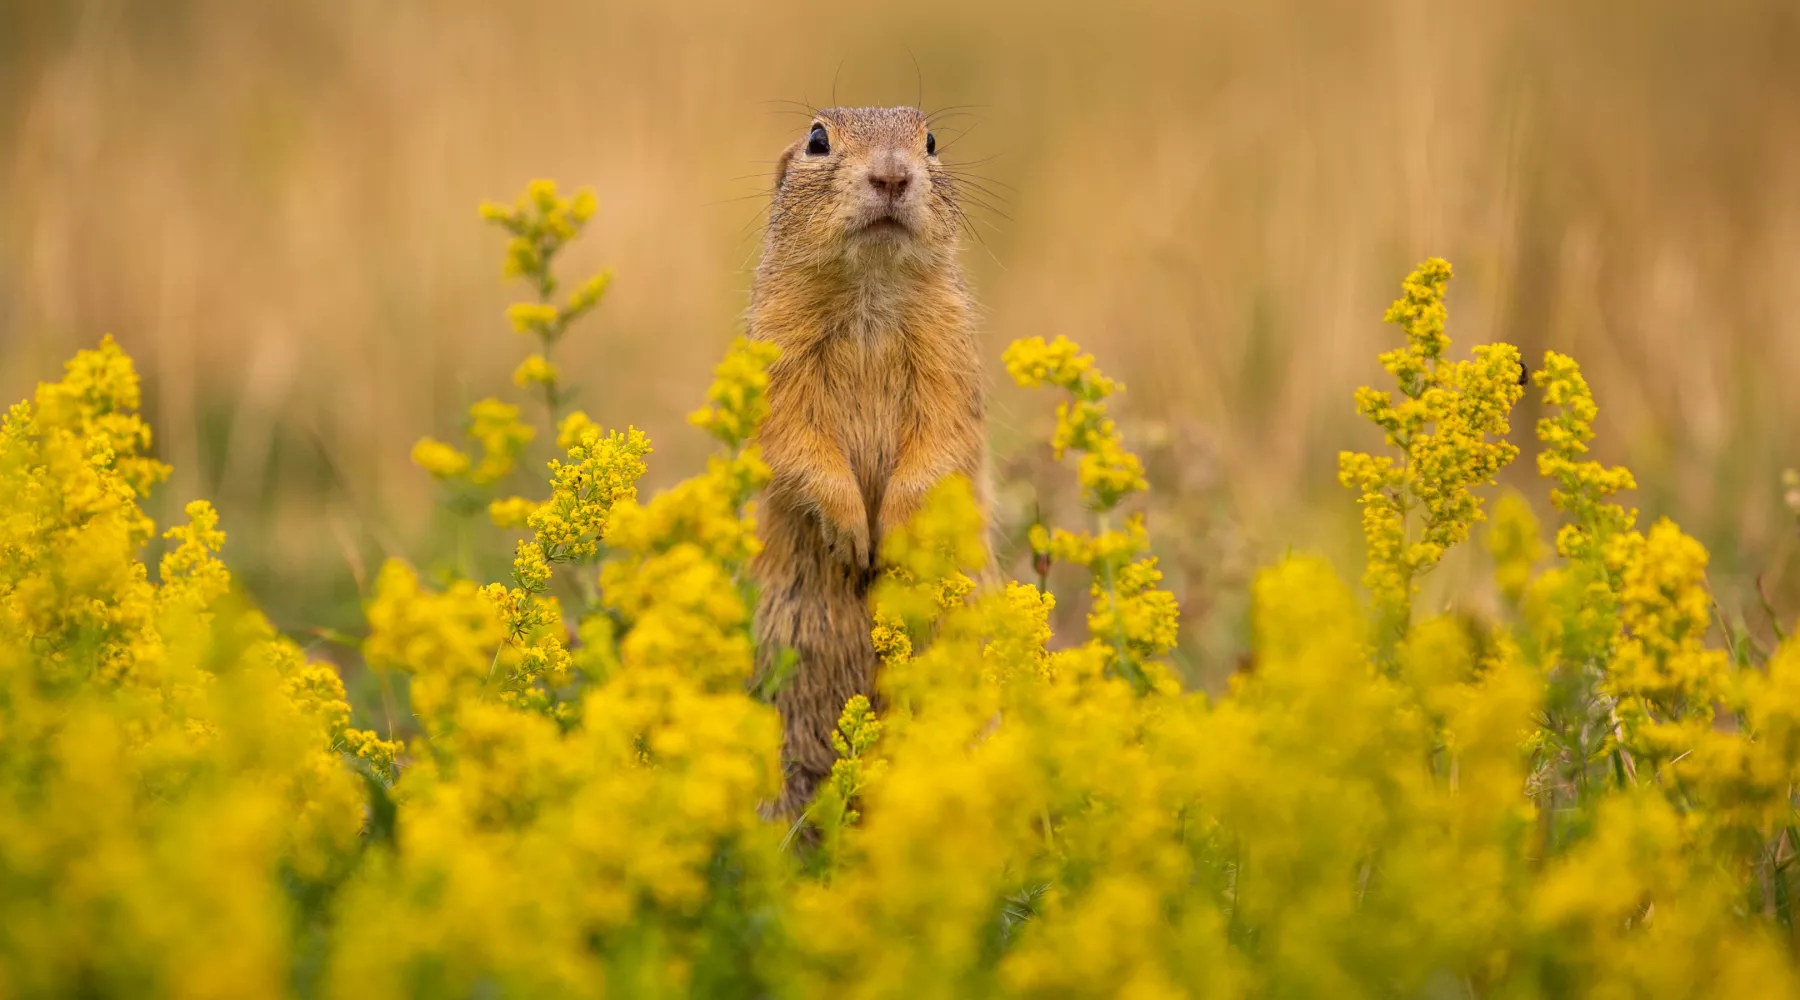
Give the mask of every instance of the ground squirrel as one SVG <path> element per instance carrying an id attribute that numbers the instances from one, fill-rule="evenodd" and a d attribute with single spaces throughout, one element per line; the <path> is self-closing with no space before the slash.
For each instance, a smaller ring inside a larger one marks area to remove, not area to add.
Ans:
<path id="1" fill-rule="evenodd" d="M 916 108 L 828 108 L 815 113 L 807 133 L 780 155 L 761 262 L 756 273 L 748 321 L 750 336 L 778 344 L 782 352 L 769 371 L 770 414 L 760 431 L 761 450 L 773 474 L 759 517 L 764 548 L 752 567 L 760 592 L 756 617 L 760 667 L 769 671 L 783 648 L 798 653 L 797 671 L 774 696 L 783 718 L 786 780 L 780 811 L 795 815 L 837 759 L 829 738 L 848 697 L 874 693 L 875 665 L 867 597 L 882 539 L 916 512 L 926 491 L 951 473 L 968 476 L 984 504 L 987 491 L 982 379 L 971 304 L 957 259 L 959 220 L 954 176 L 940 161 L 928 117 Z"/>

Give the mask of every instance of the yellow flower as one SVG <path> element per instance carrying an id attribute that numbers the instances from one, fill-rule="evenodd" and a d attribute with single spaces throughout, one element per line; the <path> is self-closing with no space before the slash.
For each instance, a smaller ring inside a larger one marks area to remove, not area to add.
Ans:
<path id="1" fill-rule="evenodd" d="M 587 431 L 599 431 L 598 425 L 593 422 L 585 412 L 577 410 L 568 414 L 559 424 L 556 442 L 559 449 L 566 452 L 580 443 Z"/>
<path id="2" fill-rule="evenodd" d="M 759 549 L 754 524 L 744 509 L 751 493 L 769 476 L 767 468 L 751 449 L 730 458 L 712 458 L 706 474 L 683 482 L 640 505 L 633 496 L 619 499 L 604 528 L 605 542 L 616 554 L 602 566 L 600 580 L 604 600 L 632 625 L 620 643 L 621 659 L 627 668 L 679 670 L 709 690 L 740 689 L 749 678 L 753 665 L 748 608 L 735 577 Z"/>
<path id="3" fill-rule="evenodd" d="M 470 457 L 450 445 L 429 436 L 423 438 L 414 446 L 411 457 L 413 462 L 440 480 L 454 478 L 465 474 L 471 466 Z"/>
<path id="4" fill-rule="evenodd" d="M 1675 757 L 1693 749 L 1711 729 L 1715 706 L 1726 692 L 1728 662 L 1724 651 L 1706 648 L 1705 637 L 1712 621 L 1712 598 L 1705 586 L 1706 550 L 1665 518 L 1652 527 L 1647 536 L 1632 532 L 1609 539 L 1607 560 L 1617 571 L 1621 640 L 1606 668 L 1605 689 L 1619 698 L 1618 712 L 1628 745 L 1641 757 L 1653 762 Z"/>
<path id="5" fill-rule="evenodd" d="M 515 370 L 512 377 L 514 384 L 521 388 L 530 388 L 535 385 L 554 385 L 559 377 L 556 367 L 544 358 L 542 354 L 535 353 L 528 356 Z"/>
<path id="6" fill-rule="evenodd" d="M 108 464 L 139 497 L 168 476 L 169 467 L 139 453 L 149 449 L 152 431 L 135 412 L 139 405 L 139 380 L 132 361 L 109 334 L 95 350 L 81 350 L 65 366 L 65 377 L 57 383 L 39 384 L 36 395 L 37 419 L 48 429 L 63 429 L 86 441 L 91 454 L 109 453 Z"/>
<path id="7" fill-rule="evenodd" d="M 1539 420 L 1536 434 L 1545 447 L 1538 457 L 1539 475 L 1555 480 L 1559 487 L 1551 492 L 1552 503 L 1571 518 L 1557 537 L 1558 553 L 1569 559 L 1597 559 L 1611 535 L 1631 529 L 1637 513 L 1606 502 L 1606 498 L 1618 492 L 1637 488 L 1630 471 L 1621 467 L 1608 469 L 1597 462 L 1581 458 L 1594 434 L 1591 425 L 1599 412 L 1585 380 L 1574 360 L 1551 350 L 1534 379 L 1544 390 L 1546 404 L 1558 411 Z"/>
<path id="8" fill-rule="evenodd" d="M 224 564 L 214 557 L 225 542 L 225 534 L 217 528 L 218 514 L 207 501 L 192 501 L 185 508 L 190 524 L 171 528 L 163 536 L 179 543 L 164 555 L 159 566 L 164 601 L 182 601 L 197 609 L 210 606 L 230 590 L 230 576 Z"/>
<path id="9" fill-rule="evenodd" d="M 809 811 L 809 819 L 823 832 L 827 851 L 835 851 L 841 841 L 844 828 L 856 824 L 861 816 L 856 806 L 863 792 L 882 772 L 884 762 L 872 758 L 869 752 L 880 737 L 883 728 L 866 696 L 854 695 L 848 700 L 831 737 L 832 745 L 838 755 L 822 794 Z"/>
<path id="10" fill-rule="evenodd" d="M 563 315 L 570 318 L 580 316 L 600 303 L 613 280 L 611 271 L 602 271 L 589 278 L 571 294 Z"/>
<path id="11" fill-rule="evenodd" d="M 1492 525 L 1487 537 L 1487 547 L 1496 564 L 1496 580 L 1502 593 L 1509 602 L 1517 604 L 1530 582 L 1534 565 L 1544 556 L 1544 546 L 1539 537 L 1539 525 L 1528 501 L 1514 490 L 1502 494 L 1495 506 Z"/>
<path id="12" fill-rule="evenodd" d="M 557 327 L 560 315 L 558 310 L 554 305 L 522 302 L 510 305 L 507 310 L 507 317 L 515 332 L 521 334 L 547 334 Z"/>
<path id="13" fill-rule="evenodd" d="M 873 615 L 873 626 L 871 632 L 872 645 L 877 655 L 888 665 L 903 663 L 912 656 L 913 646 L 904 620 L 890 608 L 878 605 Z"/>
<path id="14" fill-rule="evenodd" d="M 7 860 L 0 921 L 23 949 L 0 949 L 0 992 L 56 996 L 86 991 L 277 996 L 291 984 L 291 929 L 298 896 L 325 891 L 358 863 L 365 801 L 361 782 L 337 753 L 352 714 L 335 670 L 313 662 L 231 592 L 231 577 L 216 555 L 225 540 L 216 511 L 204 501 L 186 505 L 187 522 L 170 529 L 156 581 L 141 551 L 156 531 L 137 504 L 168 469 L 141 454 L 151 437 L 137 413 L 137 379 L 130 360 L 110 338 L 69 362 L 63 380 L 39 386 L 34 401 L 13 406 L 0 420 L 0 851 Z"/>
<path id="15" fill-rule="evenodd" d="M 514 562 L 514 577 L 519 586 L 530 592 L 540 592 L 548 583 L 551 576 L 551 570 L 542 549 L 537 543 L 521 541 L 518 546 Z"/>
<path id="16" fill-rule="evenodd" d="M 1028 537 L 1034 552 L 1084 566 L 1093 574 L 1093 607 L 1088 617 L 1092 645 L 1113 673 L 1129 678 L 1141 691 L 1166 683 L 1166 677 L 1154 661 L 1174 648 L 1179 615 L 1174 596 L 1153 586 L 1162 578 L 1154 559 L 1131 561 L 1149 549 L 1141 515 L 1133 514 L 1122 531 L 1111 529 L 1103 518 L 1101 531 L 1094 535 L 1033 526 Z M 1129 494 L 1148 489 L 1140 459 L 1123 446 L 1121 437 L 1102 400 L 1124 387 L 1100 373 L 1090 356 L 1061 336 L 1047 345 L 1040 337 L 1015 342 L 1003 356 L 1008 369 L 1020 386 L 1056 385 L 1073 397 L 1058 404 L 1051 449 L 1059 460 L 1069 447 L 1083 452 L 1077 472 L 1088 506 L 1102 514 L 1113 509 Z"/>
<path id="17" fill-rule="evenodd" d="M 1094 368 L 1092 355 L 1080 353 L 1079 346 L 1059 335 L 1053 342 L 1047 343 L 1040 337 L 1019 340 L 1010 345 L 1003 356 L 1003 363 L 1018 384 L 1028 388 L 1048 384 L 1063 388 L 1079 398 L 1089 400 L 1101 399 L 1124 387 L 1102 375 Z"/>
<path id="18" fill-rule="evenodd" d="M 1449 344 L 1443 295 L 1452 271 L 1446 261 L 1431 257 L 1404 281 L 1402 296 L 1389 307 L 1385 321 L 1401 326 L 1408 344 L 1380 355 L 1383 367 L 1396 378 L 1403 399 L 1397 404 L 1389 393 L 1362 386 L 1356 393 L 1357 412 L 1384 430 L 1386 443 L 1401 450 L 1401 459 L 1350 452 L 1339 453 L 1339 482 L 1359 491 L 1367 559 L 1364 582 L 1381 614 L 1380 631 L 1386 643 L 1397 637 L 1409 618 L 1418 575 L 1435 567 L 1449 547 L 1466 540 L 1473 524 L 1484 519 L 1482 500 L 1472 489 L 1490 482 L 1518 453 L 1505 439 L 1511 409 L 1523 393 L 1517 348 L 1502 343 L 1475 347 L 1473 360 L 1448 364 L 1442 356 Z M 1421 526 L 1416 541 L 1408 527 L 1411 520 Z"/>
<path id="19" fill-rule="evenodd" d="M 530 515 L 538 508 L 539 504 L 527 498 L 515 496 L 509 498 L 494 500 L 489 505 L 488 510 L 491 521 L 498 527 L 505 529 L 527 528 Z"/>
<path id="20" fill-rule="evenodd" d="M 1047 345 L 1041 337 L 1013 342 L 1002 359 L 1017 383 L 1025 388 L 1050 385 L 1065 389 L 1073 398 L 1058 405 L 1052 444 L 1054 456 L 1060 460 L 1069 448 L 1084 452 L 1077 472 L 1090 506 L 1099 511 L 1114 508 L 1125 495 L 1148 489 L 1140 459 L 1122 446 L 1120 435 L 1102 400 L 1124 387 L 1095 369 L 1092 356 L 1080 353 L 1076 345 L 1061 336 Z"/>
<path id="21" fill-rule="evenodd" d="M 715 379 L 708 392 L 708 405 L 690 414 L 689 422 L 713 434 L 729 447 L 736 448 L 743 445 L 768 414 L 768 404 L 765 396 L 768 383 L 767 369 L 779 355 L 780 347 L 765 341 L 753 341 L 740 335 L 733 343 L 726 357 L 715 369 Z"/>
<path id="22" fill-rule="evenodd" d="M 648 438 L 635 428 L 604 434 L 592 428 L 582 430 L 580 441 L 567 450 L 568 461 L 551 461 L 552 497 L 528 516 L 528 522 L 548 560 L 557 561 L 586 558 L 595 554 L 601 534 L 616 503 L 636 496 L 636 482 L 646 469 L 642 458 L 652 450 Z"/>
<path id="23" fill-rule="evenodd" d="M 1147 661 L 1163 656 L 1176 646 L 1180 611 L 1173 594 L 1154 586 L 1163 579 L 1155 559 L 1150 558 L 1128 564 L 1121 568 L 1110 589 L 1098 580 L 1092 585 L 1093 608 L 1088 617 L 1089 630 L 1095 636 L 1118 637 L 1138 660 Z"/>
<path id="24" fill-rule="evenodd" d="M 365 613 L 371 630 L 363 645 L 363 655 L 373 668 L 414 674 L 410 693 L 417 713 L 428 720 L 453 710 L 460 691 L 478 685 L 490 672 L 495 650 L 506 636 L 504 624 L 493 603 L 470 581 L 459 581 L 439 594 L 425 589 L 413 569 L 392 559 L 382 566 Z"/>
<path id="25" fill-rule="evenodd" d="M 377 775 L 389 781 L 393 781 L 396 775 L 397 759 L 402 750 L 401 743 L 383 740 L 373 731 L 346 728 L 342 737 L 345 750 L 359 759 L 365 761 Z"/>
<path id="26" fill-rule="evenodd" d="M 506 275 L 524 277 L 538 286 L 542 298 L 547 300 L 557 284 L 550 272 L 551 262 L 562 247 L 577 236 L 597 207 L 593 192 L 585 189 L 570 197 L 562 197 L 554 180 L 537 179 L 530 182 L 511 207 L 485 201 L 480 208 L 481 218 L 505 229 L 510 235 L 504 269 Z"/>
<path id="27" fill-rule="evenodd" d="M 477 485 L 493 483 L 511 474 L 524 447 L 535 437 L 535 429 L 520 419 L 518 407 L 491 397 L 472 404 L 468 412 L 467 434 L 481 446 L 481 459 L 469 473 L 470 481 Z"/>

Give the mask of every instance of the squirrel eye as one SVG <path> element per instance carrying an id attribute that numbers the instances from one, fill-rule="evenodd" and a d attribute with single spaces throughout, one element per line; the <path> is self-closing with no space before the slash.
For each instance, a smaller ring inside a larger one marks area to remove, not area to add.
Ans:
<path id="1" fill-rule="evenodd" d="M 935 135 L 928 131 L 926 139 L 926 151 L 928 155 L 936 155 L 936 146 Z"/>
<path id="2" fill-rule="evenodd" d="M 809 135 L 809 139 L 806 149 L 806 154 L 810 156 L 821 156 L 829 154 L 830 146 L 827 132 L 823 124 L 815 122 Z"/>

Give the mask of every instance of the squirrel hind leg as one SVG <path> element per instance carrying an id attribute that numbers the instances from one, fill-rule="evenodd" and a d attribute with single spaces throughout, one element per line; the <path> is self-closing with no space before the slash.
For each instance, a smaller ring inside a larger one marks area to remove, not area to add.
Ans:
<path id="1" fill-rule="evenodd" d="M 846 579 L 830 592 L 793 593 L 789 590 L 770 595 L 759 615 L 758 644 L 761 650 L 791 649 L 797 658 L 792 674 L 774 693 L 774 701 L 782 717 L 785 784 L 780 813 L 797 817 L 838 758 L 830 738 L 849 698 L 859 694 L 875 698 L 876 657 L 870 635 L 872 623 L 866 604 L 866 587 L 859 581 Z"/>

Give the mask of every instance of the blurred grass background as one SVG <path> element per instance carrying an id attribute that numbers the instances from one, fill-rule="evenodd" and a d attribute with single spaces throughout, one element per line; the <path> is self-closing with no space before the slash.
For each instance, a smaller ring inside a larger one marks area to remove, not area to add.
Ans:
<path id="1" fill-rule="evenodd" d="M 1458 346 L 1506 338 L 1535 358 L 1551 347 L 1581 360 L 1602 407 L 1597 456 L 1635 470 L 1645 517 L 1670 514 L 1713 549 L 1715 588 L 1762 629 L 1752 582 L 1760 572 L 1785 615 L 1800 609 L 1792 516 L 1780 505 L 1777 476 L 1800 458 L 1800 12 L 1792 0 L 1166 3 L 699 3 L 255 2 L 248 0 L 0 0 L 0 399 L 21 399 L 71 352 L 110 331 L 139 359 L 161 455 L 178 469 L 156 502 L 165 522 L 187 497 L 214 498 L 232 535 L 226 557 L 280 625 L 355 627 L 360 583 L 386 553 L 430 560 L 447 546 L 428 478 L 406 460 L 420 434 L 453 435 L 461 407 L 489 393 L 524 403 L 506 379 L 528 346 L 505 327 L 499 237 L 475 218 L 479 199 L 509 197 L 536 175 L 597 189 L 601 208 L 566 273 L 615 268 L 611 297 L 558 352 L 603 425 L 639 424 L 657 443 L 649 482 L 666 483 L 696 469 L 706 445 L 684 422 L 746 306 L 771 160 L 807 121 L 785 101 L 973 106 L 941 128 L 947 161 L 974 162 L 1005 201 L 977 212 L 982 240 L 964 254 L 984 312 L 1008 528 L 1041 512 L 1068 519 L 1070 491 L 1040 451 L 1049 403 L 1004 386 L 998 351 L 1015 336 L 1069 334 L 1131 386 L 1121 411 L 1153 465 L 1152 527 L 1190 618 L 1190 656 L 1223 663 L 1240 640 L 1243 583 L 1258 561 L 1292 548 L 1322 548 L 1356 571 L 1356 506 L 1334 480 L 1338 450 L 1377 444 L 1349 400 L 1398 333 L 1379 320 L 1411 265 L 1433 253 L 1455 262 L 1450 331 Z M 1512 476 L 1548 520 L 1546 492 L 1532 480 L 1529 401 L 1513 435 L 1527 450 Z M 1437 573 L 1433 594 L 1453 592 L 1475 569 L 1467 559 Z"/>

